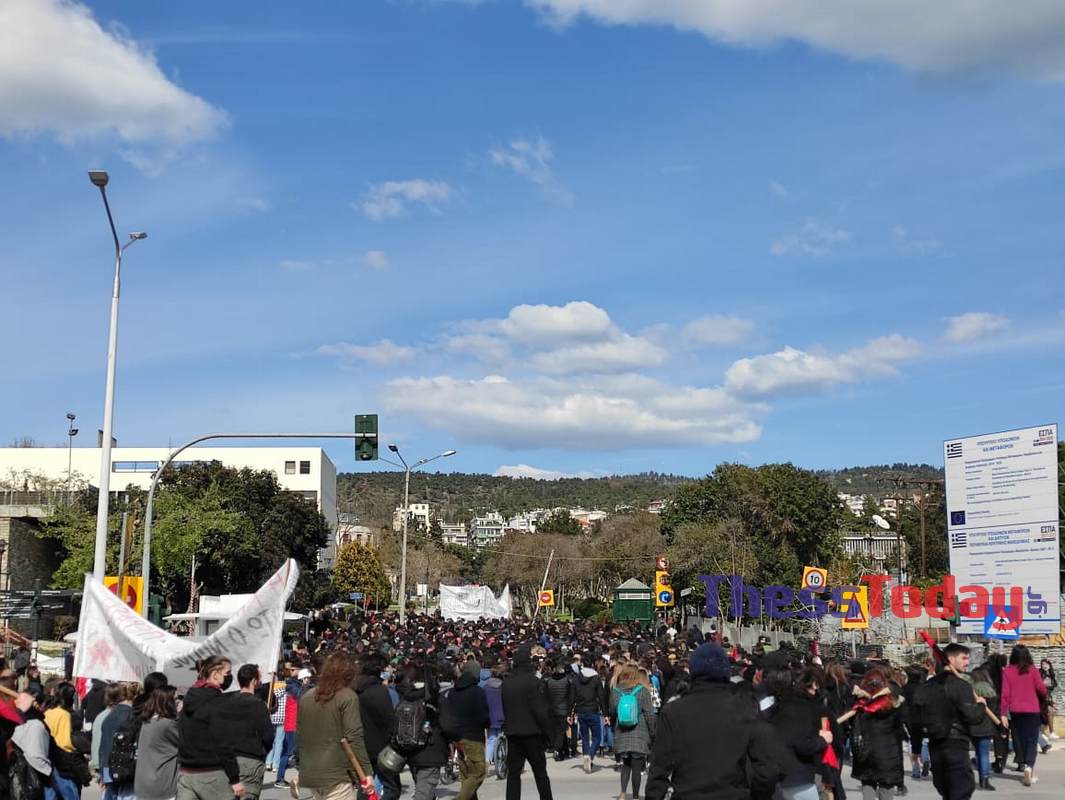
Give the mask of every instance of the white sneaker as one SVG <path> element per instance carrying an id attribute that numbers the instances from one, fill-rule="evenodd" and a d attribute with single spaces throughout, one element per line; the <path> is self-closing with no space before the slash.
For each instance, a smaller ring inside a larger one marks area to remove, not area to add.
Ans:
<path id="1" fill-rule="evenodd" d="M 1033 782 L 1033 775 L 1032 768 L 1025 766 L 1022 779 L 1022 784 L 1027 787 L 1031 786 Z"/>

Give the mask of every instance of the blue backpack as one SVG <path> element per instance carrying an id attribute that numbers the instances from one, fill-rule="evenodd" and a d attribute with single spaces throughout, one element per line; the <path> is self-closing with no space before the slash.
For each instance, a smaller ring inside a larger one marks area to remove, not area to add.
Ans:
<path id="1" fill-rule="evenodd" d="M 626 692 L 622 692 L 617 707 L 617 725 L 621 727 L 634 727 L 639 724 L 639 705 L 637 696 L 643 687 L 638 683 L 635 687 Z"/>

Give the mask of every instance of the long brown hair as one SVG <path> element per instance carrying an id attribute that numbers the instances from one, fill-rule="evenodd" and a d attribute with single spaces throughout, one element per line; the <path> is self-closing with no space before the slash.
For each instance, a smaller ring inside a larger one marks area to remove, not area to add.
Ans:
<path id="1" fill-rule="evenodd" d="M 176 718 L 177 714 L 175 702 L 175 686 L 166 686 L 152 691 L 142 705 L 140 711 L 141 720 L 146 722 L 151 720 L 155 717 L 170 719 Z"/>
<path id="2" fill-rule="evenodd" d="M 641 685 L 650 692 L 651 686 L 646 673 L 636 664 L 630 662 L 626 662 L 619 665 L 615 673 L 613 682 L 615 687 L 624 690 L 631 689 L 637 685 Z"/>
<path id="3" fill-rule="evenodd" d="M 315 691 L 315 697 L 318 702 L 325 703 L 333 699 L 340 690 L 351 685 L 355 678 L 357 673 L 356 665 L 349 655 L 342 653 L 336 653 L 329 656 L 325 662 Z"/>

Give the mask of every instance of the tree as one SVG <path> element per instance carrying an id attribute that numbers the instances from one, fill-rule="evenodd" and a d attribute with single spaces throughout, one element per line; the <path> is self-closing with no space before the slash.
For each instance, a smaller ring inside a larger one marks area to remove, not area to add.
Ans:
<path id="1" fill-rule="evenodd" d="M 537 533 L 544 534 L 580 535 L 584 530 L 578 521 L 572 518 L 568 510 L 560 509 L 543 518 L 536 526 Z"/>
<path id="2" fill-rule="evenodd" d="M 666 552 L 666 542 L 659 532 L 661 522 L 657 516 L 643 512 L 608 516 L 598 526 L 589 543 L 589 553 L 596 558 L 593 579 L 595 583 L 592 593 L 604 600 L 608 600 L 614 588 L 629 578 L 636 577 L 645 581 L 649 580 L 654 569 L 654 558 Z"/>
<path id="3" fill-rule="evenodd" d="M 945 497 L 942 491 L 934 490 L 924 495 L 923 502 L 925 530 L 924 545 L 924 556 L 925 568 L 922 572 L 921 509 L 920 503 L 904 503 L 896 524 L 901 524 L 909 575 L 913 583 L 936 582 L 949 571 L 949 556 L 947 526 L 947 513 Z"/>
<path id="4" fill-rule="evenodd" d="M 388 604 L 391 600 L 391 585 L 373 548 L 360 542 L 351 542 L 340 547 L 334 566 L 332 581 L 333 587 L 338 597 L 347 598 L 354 592 L 362 592 L 371 604 Z"/>

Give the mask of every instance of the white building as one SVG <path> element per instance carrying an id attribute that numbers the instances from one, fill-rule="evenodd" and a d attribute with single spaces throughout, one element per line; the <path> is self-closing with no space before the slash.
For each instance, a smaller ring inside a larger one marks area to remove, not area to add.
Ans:
<path id="1" fill-rule="evenodd" d="M 297 493 L 314 503 L 335 532 L 338 521 L 336 506 L 336 467 L 322 449 L 315 447 L 192 447 L 182 452 L 167 470 L 179 468 L 190 463 L 218 461 L 225 467 L 273 471 L 283 490 Z M 68 474 L 68 448 L 53 448 L 0 448 L 0 486 L 14 490 L 44 488 L 41 484 L 62 485 L 69 481 L 74 488 L 99 485 L 101 448 L 70 448 L 70 468 Z M 155 473 L 173 450 L 163 447 L 112 447 L 110 487 L 114 494 L 124 493 L 129 486 L 147 490 Z"/>
<path id="2" fill-rule="evenodd" d="M 540 516 L 535 513 L 530 513 L 526 512 L 515 516 L 508 520 L 505 526 L 507 530 L 512 530 L 521 532 L 532 533 L 536 532 L 536 527 Z"/>
<path id="3" fill-rule="evenodd" d="M 859 517 L 863 516 L 866 495 L 853 495 L 845 493 L 838 493 L 838 497 L 851 512 Z"/>
<path id="4" fill-rule="evenodd" d="M 341 512 L 338 516 L 338 523 L 330 546 L 324 549 L 319 555 L 319 569 L 331 570 L 335 564 L 338 551 L 343 545 L 351 543 L 362 543 L 373 547 L 377 547 L 377 533 L 370 527 L 358 524 L 357 518 L 353 515 Z"/>
<path id="5" fill-rule="evenodd" d="M 493 511 L 482 517 L 475 518 L 471 523 L 469 537 L 469 546 L 478 549 L 497 545 L 503 537 L 505 524 L 502 515 L 498 512 Z"/>
<path id="6" fill-rule="evenodd" d="M 431 510 L 428 503 L 411 503 L 409 507 L 409 529 L 422 525 L 427 531 L 431 526 Z M 403 527 L 403 509 L 401 505 L 395 509 L 393 517 L 393 530 L 397 532 L 402 531 Z"/>
<path id="7" fill-rule="evenodd" d="M 454 522 L 443 522 L 441 525 L 441 542 L 445 545 L 457 545 L 465 547 L 468 546 L 469 538 L 467 527 L 464 523 Z"/>

